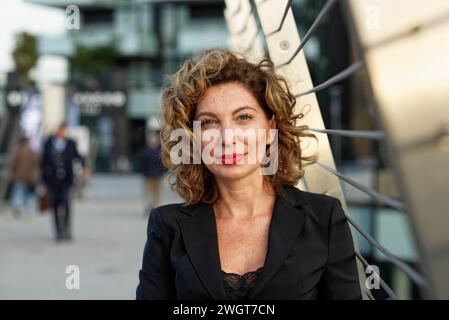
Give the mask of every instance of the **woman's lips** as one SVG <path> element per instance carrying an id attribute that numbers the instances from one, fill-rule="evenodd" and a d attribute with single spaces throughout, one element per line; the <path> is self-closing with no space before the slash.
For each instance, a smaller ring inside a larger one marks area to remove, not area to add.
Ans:
<path id="1" fill-rule="evenodd" d="M 245 155 L 246 154 L 240 153 L 231 153 L 233 154 L 222 155 L 221 159 L 221 163 L 224 164 L 235 164 L 241 160 Z"/>

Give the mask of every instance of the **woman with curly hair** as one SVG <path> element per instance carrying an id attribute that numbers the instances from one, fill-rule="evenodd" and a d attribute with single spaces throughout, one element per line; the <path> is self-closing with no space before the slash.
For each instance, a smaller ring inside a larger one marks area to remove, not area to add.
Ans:
<path id="1" fill-rule="evenodd" d="M 149 218 L 146 241 L 136 294 L 137 299 L 320 299 L 361 299 L 361 293 L 357 271 L 352 237 L 339 200 L 330 196 L 303 191 L 295 187 L 303 174 L 303 161 L 314 161 L 314 156 L 306 157 L 301 152 L 300 143 L 303 138 L 313 137 L 306 126 L 297 126 L 296 122 L 303 114 L 294 114 L 295 99 L 283 78 L 275 73 L 272 62 L 266 58 L 255 64 L 229 51 L 211 49 L 192 59 L 187 60 L 169 80 L 162 93 L 162 115 L 161 127 L 162 161 L 169 171 L 170 185 L 186 202 L 160 206 L 152 210 Z"/>

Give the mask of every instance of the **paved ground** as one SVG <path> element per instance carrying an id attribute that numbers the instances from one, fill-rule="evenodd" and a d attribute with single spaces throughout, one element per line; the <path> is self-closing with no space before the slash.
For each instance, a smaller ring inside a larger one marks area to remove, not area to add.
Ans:
<path id="1" fill-rule="evenodd" d="M 49 214 L 37 215 L 31 218 L 14 218 L 9 209 L 5 208 L 0 211 L 0 299 L 134 299 L 138 272 L 141 262 L 147 219 L 142 215 L 141 182 L 138 176 L 108 175 L 95 175 L 86 188 L 86 197 L 73 202 L 73 218 L 74 242 L 57 244 L 53 241 L 52 226 Z M 65 272 L 67 265 L 77 265 L 80 270 L 80 290 L 68 290 L 65 285 L 68 276 Z M 182 201 L 170 192 L 165 185 L 163 195 L 163 203 Z"/>

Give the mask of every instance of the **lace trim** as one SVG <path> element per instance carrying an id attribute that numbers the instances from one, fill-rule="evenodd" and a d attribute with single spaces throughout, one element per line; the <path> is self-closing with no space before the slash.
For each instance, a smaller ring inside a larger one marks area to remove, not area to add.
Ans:
<path id="1" fill-rule="evenodd" d="M 254 285 L 258 278 L 263 268 L 264 267 L 260 267 L 259 269 L 245 273 L 245 274 L 241 275 L 234 273 L 227 273 L 222 270 L 223 278 L 225 285 L 232 289 L 242 291 L 246 291 L 250 289 Z"/>

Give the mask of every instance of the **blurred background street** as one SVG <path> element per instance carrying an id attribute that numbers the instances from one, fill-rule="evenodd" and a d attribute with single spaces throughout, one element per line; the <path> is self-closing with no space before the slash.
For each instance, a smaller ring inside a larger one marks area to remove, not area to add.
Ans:
<path id="1" fill-rule="evenodd" d="M 16 219 L 6 207 L 0 213 L 0 241 L 1 245 L 0 282 L 0 299 L 134 299 L 145 238 L 147 219 L 143 214 L 143 207 L 139 175 L 94 175 L 86 188 L 85 197 L 73 202 L 73 242 L 54 244 L 50 211 L 30 217 L 25 216 Z M 80 269 L 80 290 L 68 290 L 65 285 L 67 275 L 65 271 L 68 265 L 77 265 Z M 162 195 L 163 202 L 176 202 L 180 199 L 171 193 L 166 184 L 164 184 Z"/>

